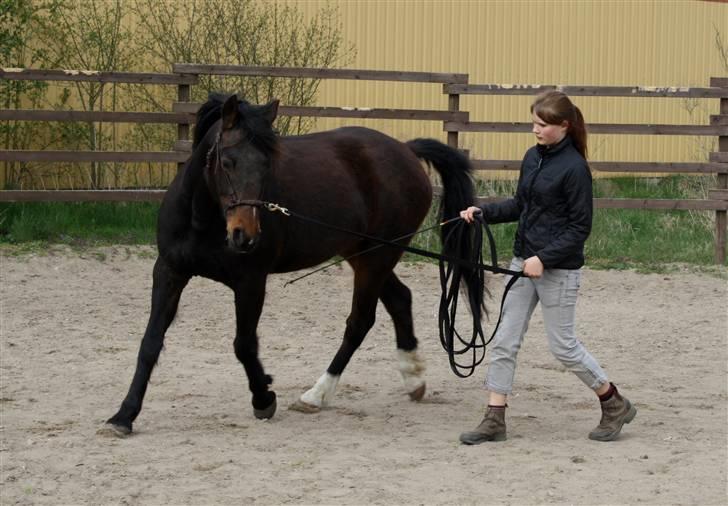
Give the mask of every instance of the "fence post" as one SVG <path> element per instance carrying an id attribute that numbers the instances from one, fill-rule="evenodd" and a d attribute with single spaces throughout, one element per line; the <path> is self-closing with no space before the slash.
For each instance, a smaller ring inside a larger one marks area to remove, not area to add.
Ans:
<path id="1" fill-rule="evenodd" d="M 448 94 L 448 110 L 451 111 L 456 112 L 460 110 L 460 94 Z M 447 144 L 455 149 L 458 149 L 459 140 L 458 139 L 458 131 L 453 131 L 451 132 L 447 132 Z"/>
<path id="2" fill-rule="evenodd" d="M 715 264 L 724 265 L 726 258 L 726 232 L 728 228 L 728 211 L 724 210 L 716 210 L 715 225 L 716 228 L 715 233 Z M 728 189 L 728 173 L 720 171 L 717 175 L 717 185 L 718 189 Z M 728 136 L 718 136 L 718 152 L 728 152 Z M 728 87 L 728 81 L 724 78 L 711 78 L 710 83 L 711 87 Z M 728 115 L 728 97 L 720 97 L 720 115 Z"/>
<path id="3" fill-rule="evenodd" d="M 177 98 L 178 102 L 190 102 L 190 84 L 178 84 L 178 96 Z M 190 123 L 178 123 L 178 141 L 186 141 L 190 140 Z M 184 162 L 177 162 L 177 170 L 179 171 L 184 167 Z"/>

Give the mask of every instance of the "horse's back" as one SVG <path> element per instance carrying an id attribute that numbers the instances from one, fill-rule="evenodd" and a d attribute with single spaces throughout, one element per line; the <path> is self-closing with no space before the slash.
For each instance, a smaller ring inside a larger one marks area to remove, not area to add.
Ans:
<path id="1" fill-rule="evenodd" d="M 429 206 L 432 196 L 431 184 L 419 160 L 407 145 L 383 133 L 363 127 L 343 127 L 335 130 L 281 139 L 280 175 L 285 179 L 287 172 L 295 181 L 295 188 L 291 185 L 293 192 L 300 193 L 310 186 L 315 191 L 314 198 L 335 201 L 348 201 L 353 205 L 360 203 L 368 207 L 370 217 L 379 213 L 401 212 L 403 207 L 424 208 L 423 216 Z M 375 220 L 370 225 L 378 225 Z"/>
<path id="2" fill-rule="evenodd" d="M 278 158 L 274 172 L 277 185 L 277 197 L 283 205 L 301 215 L 342 228 L 385 238 L 393 238 L 417 231 L 428 210 L 433 196 L 431 184 L 419 160 L 407 145 L 380 132 L 362 127 L 345 127 L 331 131 L 281 138 Z M 288 228 L 288 250 L 293 244 L 297 258 L 303 258 L 299 253 L 306 249 L 316 253 L 312 255 L 317 263 L 334 254 L 347 255 L 361 248 L 362 241 L 354 235 L 341 234 L 310 223 L 294 222 Z M 297 262 L 290 268 L 300 268 Z"/>

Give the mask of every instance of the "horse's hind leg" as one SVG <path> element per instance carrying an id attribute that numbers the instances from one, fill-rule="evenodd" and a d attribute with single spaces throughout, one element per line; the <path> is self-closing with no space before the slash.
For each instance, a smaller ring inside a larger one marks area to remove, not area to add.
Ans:
<path id="1" fill-rule="evenodd" d="M 395 328 L 399 369 L 404 381 L 405 387 L 411 399 L 417 401 L 421 400 L 425 392 L 425 382 L 422 376 L 425 368 L 424 362 L 420 357 L 417 350 L 417 340 L 414 334 L 414 329 L 412 313 L 412 298 L 410 290 L 400 281 L 393 271 L 386 281 L 381 293 L 380 297 L 386 309 L 392 318 Z"/>
<path id="2" fill-rule="evenodd" d="M 132 423 L 141 411 L 143 400 L 152 371 L 157 361 L 163 346 L 164 335 L 176 314 L 181 293 L 189 280 L 189 276 L 178 274 L 167 266 L 160 256 L 155 263 L 153 274 L 152 305 L 149 321 L 139 349 L 136 368 L 130 388 L 118 412 L 107 421 L 117 434 L 126 435 L 132 432 Z"/>
<path id="3" fill-rule="evenodd" d="M 340 377 L 351 358 L 362 342 L 367 333 L 374 324 L 376 315 L 376 307 L 381 289 L 387 274 L 373 274 L 370 269 L 362 268 L 352 262 L 355 271 L 353 300 L 351 313 L 347 319 L 343 341 L 340 347 L 325 373 L 319 379 L 313 387 L 302 395 L 299 401 L 291 406 L 295 410 L 316 412 L 329 403 L 333 396 Z"/>

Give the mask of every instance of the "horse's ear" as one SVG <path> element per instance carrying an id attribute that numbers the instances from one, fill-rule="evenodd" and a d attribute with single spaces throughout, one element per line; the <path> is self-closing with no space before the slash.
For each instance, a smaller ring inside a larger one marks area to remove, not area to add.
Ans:
<path id="1" fill-rule="evenodd" d="M 228 129 L 233 128 L 237 124 L 239 116 L 238 103 L 238 99 L 236 94 L 232 94 L 224 103 L 222 109 L 222 125 L 223 129 Z"/>
<path id="2" fill-rule="evenodd" d="M 268 122 L 272 124 L 275 119 L 276 119 L 278 111 L 279 105 L 279 99 L 274 99 L 263 107 L 263 114 L 265 118 Z"/>

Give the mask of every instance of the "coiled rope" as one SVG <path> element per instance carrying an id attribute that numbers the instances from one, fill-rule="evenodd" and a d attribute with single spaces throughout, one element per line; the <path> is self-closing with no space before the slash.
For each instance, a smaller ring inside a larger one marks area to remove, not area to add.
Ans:
<path id="1" fill-rule="evenodd" d="M 459 377 L 468 378 L 483 361 L 485 357 L 486 347 L 493 339 L 502 319 L 504 301 L 509 290 L 524 273 L 497 268 L 497 256 L 494 238 L 487 223 L 483 220 L 481 215 L 476 215 L 475 226 L 467 226 L 464 221 L 458 222 L 443 240 L 455 245 L 454 256 L 462 260 L 455 263 L 446 257 L 439 258 L 441 293 L 439 309 L 439 332 L 441 345 L 447 354 L 451 370 Z M 485 270 L 504 273 L 511 276 L 506 285 L 502 298 L 497 322 L 490 336 L 486 341 L 482 323 L 482 293 L 473 293 L 473 290 L 483 290 L 485 285 L 484 274 Z M 468 306 L 471 310 L 472 328 L 468 339 L 463 338 L 456 328 L 459 295 L 464 292 L 468 295 Z M 484 230 L 488 239 L 492 265 L 483 264 L 483 234 Z M 463 265 L 474 271 L 474 283 L 469 287 L 463 286 Z M 468 365 L 457 360 L 459 356 L 470 354 L 471 359 Z M 462 251 L 463 243 L 470 246 L 469 251 Z M 470 241 L 464 240 L 463 234 L 471 234 Z"/>

